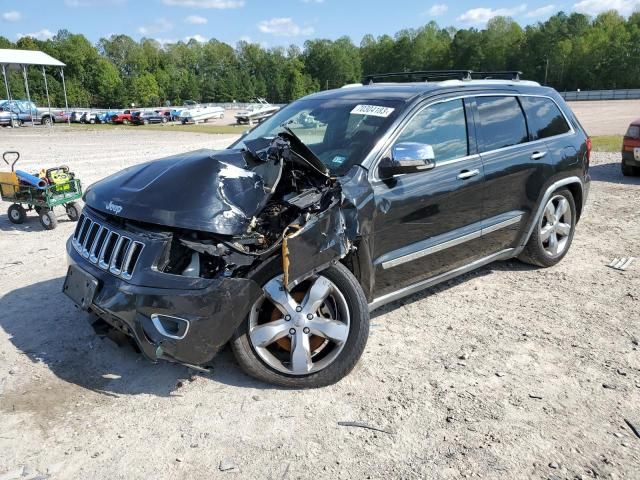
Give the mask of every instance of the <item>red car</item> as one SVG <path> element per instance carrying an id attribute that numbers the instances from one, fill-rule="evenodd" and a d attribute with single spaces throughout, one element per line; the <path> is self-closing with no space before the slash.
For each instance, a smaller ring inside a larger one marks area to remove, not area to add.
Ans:
<path id="1" fill-rule="evenodd" d="M 621 166 L 623 175 L 628 176 L 640 175 L 640 119 L 637 119 L 630 124 L 626 133 L 623 138 L 622 155 L 622 162 Z"/>
<path id="2" fill-rule="evenodd" d="M 124 110 L 123 112 L 112 116 L 110 121 L 114 124 L 122 124 L 127 125 L 131 123 L 132 121 L 132 114 L 138 110 Z"/>

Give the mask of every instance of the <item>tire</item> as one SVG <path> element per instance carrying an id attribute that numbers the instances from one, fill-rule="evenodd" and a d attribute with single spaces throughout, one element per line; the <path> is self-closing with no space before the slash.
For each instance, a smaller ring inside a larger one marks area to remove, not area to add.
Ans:
<path id="1" fill-rule="evenodd" d="M 75 202 L 71 202 L 67 204 L 66 203 L 65 207 L 68 218 L 73 222 L 77 222 L 79 218 L 80 214 L 80 209 L 77 203 Z"/>
<path id="2" fill-rule="evenodd" d="M 144 124 L 142 125 L 147 125 L 149 124 L 149 120 L 145 119 L 144 119 L 142 123 Z"/>
<path id="3" fill-rule="evenodd" d="M 161 119 L 161 123 L 164 124 L 166 124 L 168 120 L 167 119 L 166 117 L 162 117 Z"/>
<path id="4" fill-rule="evenodd" d="M 623 161 L 622 160 L 621 167 L 622 175 L 625 176 L 634 176 L 638 175 L 638 171 L 639 169 L 628 165 Z"/>
<path id="5" fill-rule="evenodd" d="M 26 219 L 26 211 L 22 205 L 18 204 L 12 204 L 8 209 L 7 214 L 10 221 L 15 224 L 22 224 Z"/>
<path id="6" fill-rule="evenodd" d="M 91 124 L 95 124 L 96 122 L 96 120 L 94 119 L 92 119 L 88 122 Z"/>
<path id="7" fill-rule="evenodd" d="M 57 226 L 57 219 L 52 209 L 47 208 L 43 208 L 40 212 L 40 222 L 45 230 L 54 230 Z"/>
<path id="8" fill-rule="evenodd" d="M 122 122 L 123 125 L 129 125 L 129 123 L 130 123 L 128 119 L 123 119 Z"/>
<path id="9" fill-rule="evenodd" d="M 187 120 L 185 119 L 183 119 L 181 123 L 183 124 L 181 125 L 185 125 L 187 124 Z"/>
<path id="10" fill-rule="evenodd" d="M 536 220 L 536 225 L 523 251 L 518 258 L 523 262 L 546 268 L 553 266 L 560 262 L 567 253 L 571 245 L 575 231 L 577 213 L 574 198 L 570 191 L 566 189 L 562 189 L 555 192 L 547 202 L 540 218 Z M 560 207 L 561 203 L 565 208 Z"/>
<path id="11" fill-rule="evenodd" d="M 236 331 L 231 341 L 231 347 L 239 364 L 248 375 L 264 382 L 290 388 L 316 388 L 334 384 L 346 376 L 354 367 L 363 353 L 369 335 L 369 313 L 366 298 L 357 280 L 345 266 L 338 263 L 319 273 L 293 290 L 290 297 L 302 302 L 298 307 L 305 308 L 306 292 L 314 285 L 325 286 L 330 285 L 330 292 L 313 314 L 302 310 L 299 314 L 289 308 L 289 319 L 279 317 L 283 315 L 264 294 L 252 307 L 249 314 Z M 278 260 L 253 278 L 258 284 L 280 295 L 282 268 Z M 269 335 L 261 348 L 256 346 L 258 327 L 269 322 L 277 323 L 278 335 Z M 294 340 L 300 339 L 302 361 L 298 363 L 298 372 L 294 372 Z M 335 342 L 309 329 L 322 328 L 329 330 L 343 341 Z M 324 320 L 327 310 L 333 320 Z M 269 352 L 275 352 L 278 358 Z"/>
<path id="12" fill-rule="evenodd" d="M 17 128 L 21 126 L 21 124 L 20 120 L 16 119 L 12 119 L 11 122 L 11 127 L 13 128 Z"/>

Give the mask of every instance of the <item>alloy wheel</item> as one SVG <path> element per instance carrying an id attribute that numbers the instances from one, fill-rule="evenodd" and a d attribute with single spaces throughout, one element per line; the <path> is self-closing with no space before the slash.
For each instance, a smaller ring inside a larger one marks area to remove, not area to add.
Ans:
<path id="1" fill-rule="evenodd" d="M 252 347 L 263 362 L 277 371 L 294 376 L 306 375 L 322 370 L 334 362 L 342 350 L 349 336 L 350 320 L 349 309 L 345 298 L 334 283 L 323 275 L 318 275 L 300 285 L 289 292 L 284 288 L 282 274 L 267 282 L 263 288 L 263 294 L 252 307 L 249 319 L 249 339 Z"/>
<path id="2" fill-rule="evenodd" d="M 539 225 L 540 231 L 540 239 L 544 250 L 546 254 L 552 257 L 556 257 L 562 255 L 567 248 L 572 230 L 572 211 L 568 200 L 562 195 L 557 195 L 550 199 L 545 207 L 542 218 Z"/>

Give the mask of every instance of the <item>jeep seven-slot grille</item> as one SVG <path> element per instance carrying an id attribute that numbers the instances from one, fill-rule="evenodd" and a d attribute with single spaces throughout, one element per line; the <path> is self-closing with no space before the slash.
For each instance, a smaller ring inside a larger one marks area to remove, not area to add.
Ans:
<path id="1" fill-rule="evenodd" d="M 85 258 L 100 268 L 126 280 L 131 279 L 137 262 L 144 247 L 143 243 L 134 240 L 93 220 L 82 214 L 79 219 L 74 233 L 72 243 L 75 249 Z"/>

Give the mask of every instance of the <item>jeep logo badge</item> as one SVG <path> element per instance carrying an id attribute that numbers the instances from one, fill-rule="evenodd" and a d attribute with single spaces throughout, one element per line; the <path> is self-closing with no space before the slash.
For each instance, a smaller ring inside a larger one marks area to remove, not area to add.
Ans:
<path id="1" fill-rule="evenodd" d="M 106 204 L 106 210 L 110 211 L 117 215 L 122 211 L 123 207 L 114 203 L 111 200 L 110 202 Z"/>

